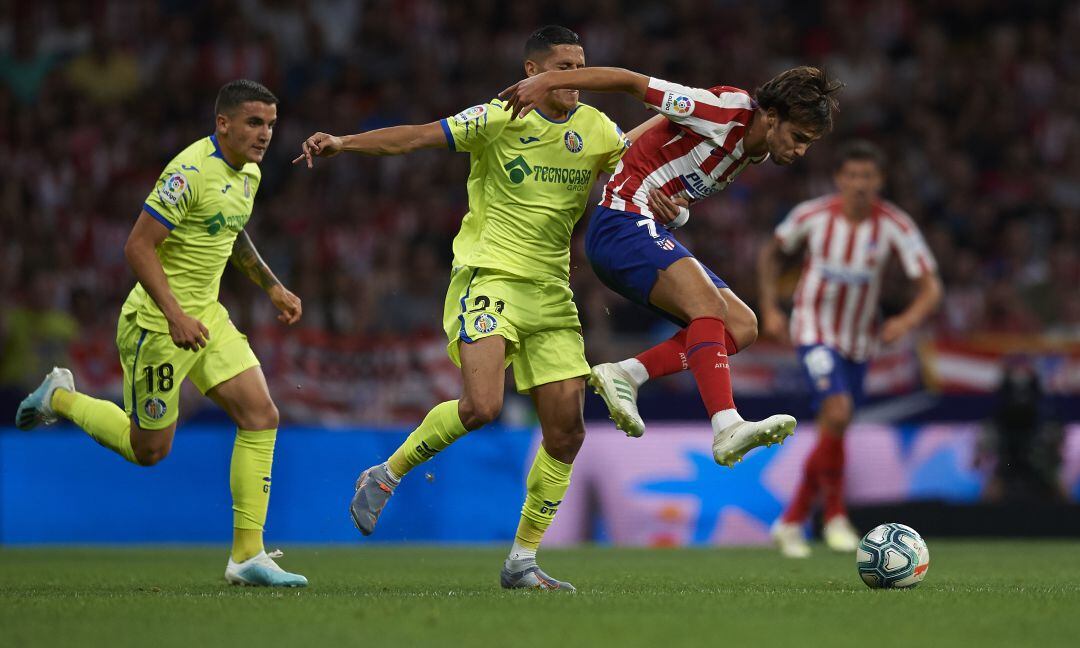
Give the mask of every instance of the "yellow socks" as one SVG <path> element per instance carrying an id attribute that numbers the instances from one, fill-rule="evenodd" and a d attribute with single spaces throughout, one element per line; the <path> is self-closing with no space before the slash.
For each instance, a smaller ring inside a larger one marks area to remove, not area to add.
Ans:
<path id="1" fill-rule="evenodd" d="M 541 444 L 538 449 L 534 462 L 526 481 L 527 493 L 515 539 L 515 545 L 533 550 L 537 549 L 545 532 L 550 525 L 564 497 L 570 483 L 572 465 L 561 462 L 551 457 Z"/>
<path id="2" fill-rule="evenodd" d="M 387 465 L 394 477 L 401 478 L 412 469 L 430 459 L 436 454 L 447 447 L 467 432 L 458 415 L 458 401 L 454 400 L 441 403 L 433 408 L 418 427 L 413 431 L 402 445 L 388 458 Z"/>
<path id="3" fill-rule="evenodd" d="M 234 522 L 234 535 L 232 558 L 235 562 L 241 562 L 263 551 L 262 535 L 268 507 L 271 482 L 271 471 L 277 429 L 254 431 L 238 429 L 231 462 L 230 483 L 233 500 Z"/>
<path id="4" fill-rule="evenodd" d="M 50 405 L 56 413 L 72 421 L 101 445 L 112 450 L 130 462 L 138 464 L 130 440 L 131 424 L 123 409 L 109 401 L 95 399 L 84 394 L 63 389 L 54 389 Z"/>

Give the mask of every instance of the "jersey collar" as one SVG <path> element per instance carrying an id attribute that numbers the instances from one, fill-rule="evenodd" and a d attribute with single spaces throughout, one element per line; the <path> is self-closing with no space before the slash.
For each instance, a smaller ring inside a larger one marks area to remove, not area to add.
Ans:
<path id="1" fill-rule="evenodd" d="M 225 162 L 227 166 L 236 171 L 241 171 L 243 167 L 236 167 L 230 164 L 227 159 L 223 155 L 220 146 L 215 134 L 211 134 L 210 139 L 214 147 L 214 151 L 211 155 L 211 157 L 219 158 Z"/>
<path id="2" fill-rule="evenodd" d="M 580 104 L 577 106 L 567 114 L 567 117 L 561 120 L 556 120 L 552 119 L 545 115 L 542 111 L 535 107 L 532 111 L 545 120 L 551 123 L 558 124 L 562 124 L 568 122 L 573 116 L 580 107 Z"/>

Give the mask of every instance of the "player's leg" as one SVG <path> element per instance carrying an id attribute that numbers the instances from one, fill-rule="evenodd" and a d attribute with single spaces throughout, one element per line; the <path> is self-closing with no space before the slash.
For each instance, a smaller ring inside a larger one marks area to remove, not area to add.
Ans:
<path id="1" fill-rule="evenodd" d="M 686 347 L 687 328 L 683 326 L 670 338 L 633 357 L 614 363 L 604 363 L 593 367 L 589 382 L 604 399 L 613 403 L 609 410 L 619 429 L 627 430 L 629 436 L 640 436 L 644 431 L 644 424 L 637 410 L 637 392 L 646 381 L 687 370 Z M 727 308 L 725 323 L 725 346 L 730 356 L 747 347 L 756 340 L 758 331 L 756 315 L 739 297 L 708 269 L 704 268 L 718 288 Z"/>
<path id="2" fill-rule="evenodd" d="M 574 591 L 572 584 L 549 577 L 537 565 L 536 552 L 546 531 L 552 522 L 569 486 L 573 462 L 584 440 L 585 430 L 583 415 L 585 377 L 589 372 L 577 311 L 568 286 L 552 283 L 540 284 L 542 297 L 536 305 L 531 334 L 522 338 L 513 366 L 515 382 L 519 391 L 529 393 L 533 400 L 542 430 L 542 438 L 526 480 L 526 495 L 514 541 L 500 576 L 501 585 L 506 588 L 535 588 Z"/>
<path id="3" fill-rule="evenodd" d="M 686 337 L 686 359 L 707 409 L 714 433 L 713 451 L 715 460 L 722 465 L 733 466 L 752 448 L 781 442 L 794 431 L 795 419 L 787 415 L 773 415 L 762 421 L 744 421 L 734 406 L 727 349 L 725 320 L 728 316 L 728 305 L 705 268 L 694 257 L 684 257 L 662 270 L 650 294 L 650 302 L 665 311 L 688 322 Z"/>
<path id="4" fill-rule="evenodd" d="M 849 393 L 831 395 L 825 399 L 816 420 L 819 433 L 818 442 L 813 454 L 817 464 L 817 480 L 820 486 L 824 506 L 823 517 L 823 536 L 827 546 L 834 551 L 854 552 L 859 541 L 847 517 L 844 501 L 844 468 L 845 462 L 844 435 L 853 416 L 853 399 Z"/>
<path id="5" fill-rule="evenodd" d="M 39 387 L 21 403 L 17 413 L 17 425 L 23 429 L 30 429 L 39 424 L 50 424 L 62 416 L 76 424 L 101 445 L 112 450 L 125 459 L 138 465 L 151 466 L 165 458 L 171 450 L 179 408 L 179 386 L 193 363 L 196 354 L 176 348 L 168 334 L 144 330 L 138 327 L 133 315 L 121 315 L 116 340 L 124 373 L 124 410 L 111 401 L 97 399 L 76 391 L 71 371 L 63 368 L 54 368 Z"/>
<path id="6" fill-rule="evenodd" d="M 237 427 L 230 467 L 230 486 L 233 502 L 233 542 L 225 574 L 226 579 L 233 584 L 264 586 L 302 587 L 308 585 L 305 576 L 285 572 L 264 550 L 263 535 L 270 495 L 272 469 L 279 418 L 278 410 L 272 400 L 261 366 L 252 366 L 208 389 L 205 394 L 226 411 Z"/>
<path id="7" fill-rule="evenodd" d="M 783 554 L 790 557 L 804 557 L 810 553 L 803 536 L 803 530 L 809 514 L 819 495 L 826 492 L 831 503 L 830 515 L 826 515 L 826 520 L 843 512 L 842 490 L 843 468 L 843 433 L 852 418 L 853 402 L 848 378 L 843 369 L 843 359 L 833 350 L 824 346 L 800 347 L 799 353 L 805 377 L 813 395 L 812 407 L 817 413 L 818 441 L 804 462 L 802 475 L 794 497 L 780 519 L 773 525 L 772 534 Z M 841 540 L 847 516 L 833 526 L 838 530 L 832 534 Z"/>
<path id="8" fill-rule="evenodd" d="M 574 378 L 533 387 L 530 391 L 540 422 L 543 437 L 526 480 L 526 496 L 514 541 L 500 577 L 502 587 L 575 590 L 570 583 L 552 578 L 540 569 L 536 560 L 536 554 L 545 532 L 552 522 L 570 484 L 573 461 L 584 440 L 585 430 L 582 412 L 585 382 L 583 378 Z"/>
<path id="9" fill-rule="evenodd" d="M 270 495 L 272 467 L 279 417 L 261 368 L 245 336 L 236 329 L 224 308 L 219 305 L 203 321 L 211 333 L 207 346 L 199 352 L 197 361 L 189 373 L 192 382 L 228 414 L 237 427 L 230 467 L 230 486 L 233 502 L 233 543 L 225 574 L 226 580 L 232 584 L 299 587 L 307 586 L 307 578 L 281 569 L 263 549 L 263 533 Z"/>
<path id="10" fill-rule="evenodd" d="M 437 404 L 419 425 L 385 463 L 370 467 L 360 474 L 350 506 L 350 513 L 358 529 L 366 536 L 373 532 L 379 516 L 402 478 L 411 470 L 430 459 L 467 433 L 494 420 L 501 411 L 507 358 L 515 353 L 517 336 L 513 323 L 513 299 L 506 292 L 514 289 L 497 275 L 460 267 L 452 277 L 444 310 L 444 327 L 450 340 L 448 350 L 452 360 L 461 367 L 463 379 L 462 398 Z"/>

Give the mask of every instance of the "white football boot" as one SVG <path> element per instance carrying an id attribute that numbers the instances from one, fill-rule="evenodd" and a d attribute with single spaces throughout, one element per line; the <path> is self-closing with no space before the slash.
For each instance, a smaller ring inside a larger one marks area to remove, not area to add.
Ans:
<path id="1" fill-rule="evenodd" d="M 306 587 L 308 583 L 306 577 L 283 570 L 273 559 L 283 556 L 282 551 L 276 550 L 268 554 L 264 551 L 253 557 L 239 563 L 233 561 L 230 555 L 225 574 L 225 579 L 231 584 L 236 585 L 274 587 Z"/>
<path id="2" fill-rule="evenodd" d="M 846 553 L 855 552 L 861 539 L 845 515 L 835 515 L 826 522 L 823 528 L 823 534 L 826 545 L 833 551 Z"/>
<path id="3" fill-rule="evenodd" d="M 773 524 L 770 531 L 772 537 L 777 546 L 784 557 L 797 559 L 808 558 L 811 554 L 811 549 L 804 536 L 802 525 L 797 523 L 787 523 L 778 518 Z"/>
<path id="4" fill-rule="evenodd" d="M 610 417 L 615 423 L 617 428 L 623 431 L 630 437 L 641 437 L 645 431 L 645 425 L 637 409 L 636 400 L 638 389 L 633 379 L 616 363 L 603 363 L 592 368 L 588 382 L 605 403 L 609 411 Z"/>
<path id="5" fill-rule="evenodd" d="M 722 466 L 732 467 L 743 458 L 745 454 L 753 448 L 781 443 L 795 431 L 796 420 L 788 415 L 781 414 L 771 416 L 761 421 L 739 421 L 718 430 L 714 424 L 713 456 L 716 462 Z"/>
<path id="6" fill-rule="evenodd" d="M 58 367 L 54 367 L 39 386 L 20 403 L 16 415 L 16 426 L 22 430 L 29 430 L 40 425 L 49 425 L 56 422 L 60 417 L 52 410 L 51 401 L 54 391 L 58 388 L 73 392 L 75 391 L 73 376 L 70 370 Z"/>

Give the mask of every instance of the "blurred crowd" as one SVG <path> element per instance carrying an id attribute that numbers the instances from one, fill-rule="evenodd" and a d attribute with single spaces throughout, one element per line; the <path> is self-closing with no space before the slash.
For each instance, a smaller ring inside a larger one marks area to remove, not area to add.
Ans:
<path id="1" fill-rule="evenodd" d="M 816 63 L 846 84 L 835 131 L 790 169 L 768 164 L 749 170 L 728 191 L 697 206 L 680 239 L 752 305 L 756 302 L 755 250 L 794 204 L 831 191 L 831 154 L 837 142 L 859 135 L 881 144 L 890 156 L 887 195 L 918 221 L 938 260 L 946 289 L 944 305 L 932 326 L 935 335 L 962 338 L 984 331 L 1080 340 L 1080 37 L 1080 3 L 992 0 L 935 3 L 886 0 L 781 1 L 671 0 L 652 4 L 614 0 L 560 4 L 417 0 L 158 0 L 55 0 L 34 3 L 0 0 L 0 385 L 20 389 L 35 383 L 52 363 L 74 357 L 86 375 L 116 376 L 113 340 L 118 309 L 134 281 L 121 252 L 127 233 L 164 164 L 190 142 L 212 132 L 215 91 L 232 78 L 258 79 L 280 96 L 279 117 L 249 231 L 263 257 L 305 304 L 302 326 L 324 335 L 370 340 L 439 335 L 452 238 L 466 208 L 467 155 L 435 150 L 390 159 L 349 156 L 317 161 L 314 171 L 290 164 L 304 138 L 316 130 L 344 134 L 404 123 L 427 123 L 488 99 L 522 76 L 522 44 L 536 26 L 558 22 L 581 33 L 588 64 L 620 66 L 692 85 L 729 84 L 751 89 L 787 67 Z M 600 285 L 583 256 L 579 226 L 571 274 L 592 360 L 602 360 L 655 334 L 655 322 Z M 228 271 L 221 296 L 243 331 L 275 327 L 271 305 L 237 273 Z M 650 116 L 641 105 L 623 96 L 584 96 L 628 130 Z M 900 309 L 909 295 L 899 272 L 886 297 L 885 309 Z"/>

